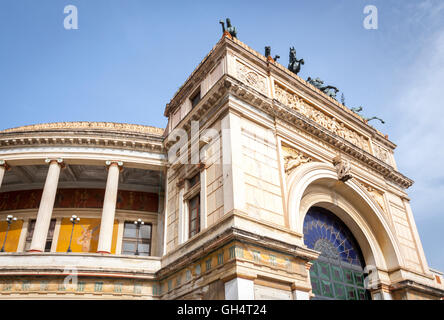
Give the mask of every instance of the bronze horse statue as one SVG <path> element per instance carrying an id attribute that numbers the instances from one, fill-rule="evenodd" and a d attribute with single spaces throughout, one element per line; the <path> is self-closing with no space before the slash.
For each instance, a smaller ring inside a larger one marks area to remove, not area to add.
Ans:
<path id="1" fill-rule="evenodd" d="M 266 46 L 265 49 L 265 56 L 266 58 L 271 57 L 271 48 L 270 46 Z M 280 58 L 280 56 L 279 55 L 275 55 L 274 58 L 271 58 L 275 61 L 278 61 L 276 60 Z"/>
<path id="2" fill-rule="evenodd" d="M 351 111 L 355 112 L 355 113 L 360 115 L 364 120 L 368 122 L 374 120 L 378 120 L 383 124 L 385 124 L 385 121 L 382 119 L 378 117 L 374 116 L 370 118 L 365 117 L 360 114 L 360 112 L 364 109 L 362 108 L 364 107 L 360 106 L 356 108 L 351 108 Z"/>
<path id="3" fill-rule="evenodd" d="M 301 68 L 301 65 L 304 65 L 304 60 L 302 59 L 298 60 L 296 57 L 296 51 L 294 47 L 290 47 L 289 60 L 288 69 L 292 72 L 296 74 L 298 74 Z"/>
<path id="4" fill-rule="evenodd" d="M 336 95 L 339 91 L 339 89 L 334 86 L 329 86 L 331 85 L 325 86 L 324 85 L 324 81 L 323 81 L 319 78 L 313 79 L 310 77 L 308 77 L 307 82 L 308 82 L 317 88 L 322 91 L 329 96 L 335 99 L 336 99 Z"/>
<path id="5" fill-rule="evenodd" d="M 224 34 L 226 30 L 233 38 L 237 38 L 237 33 L 236 28 L 231 25 L 231 22 L 229 18 L 226 18 L 226 21 L 227 29 L 225 29 L 225 25 L 223 20 L 220 20 L 219 23 L 221 24 L 222 28 L 222 33 Z"/>

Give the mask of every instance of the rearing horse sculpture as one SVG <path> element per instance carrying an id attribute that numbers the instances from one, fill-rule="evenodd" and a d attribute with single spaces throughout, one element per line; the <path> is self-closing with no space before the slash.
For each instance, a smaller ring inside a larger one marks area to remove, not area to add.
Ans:
<path id="1" fill-rule="evenodd" d="M 269 57 L 271 58 L 271 48 L 270 46 L 266 46 L 265 49 L 265 54 L 264 54 L 266 58 L 270 58 Z M 280 58 L 280 56 L 279 55 L 275 55 L 274 58 L 272 58 L 274 61 L 278 61 L 276 60 Z"/>
<path id="2" fill-rule="evenodd" d="M 331 85 L 326 86 L 322 85 L 325 83 L 319 78 L 313 79 L 310 77 L 308 77 L 307 82 L 308 82 L 317 88 L 322 91 L 329 96 L 335 99 L 336 99 L 336 95 L 338 91 L 339 93 L 339 89 L 334 86 L 329 86 Z"/>
<path id="3" fill-rule="evenodd" d="M 302 59 L 298 60 L 296 57 L 296 51 L 294 47 L 290 47 L 289 59 L 289 63 L 288 68 L 289 70 L 296 74 L 298 74 L 301 68 L 301 65 L 304 65 L 304 60 Z"/>
<path id="4" fill-rule="evenodd" d="M 220 20 L 219 23 L 220 23 L 222 27 L 222 31 L 224 34 L 226 30 L 233 38 L 237 38 L 237 32 L 235 27 L 231 25 L 231 22 L 229 18 L 226 18 L 227 29 L 225 29 L 225 25 L 223 20 Z"/>
<path id="5" fill-rule="evenodd" d="M 378 117 L 374 116 L 370 118 L 368 118 L 360 114 L 360 112 L 364 109 L 362 108 L 364 107 L 360 106 L 356 108 L 351 108 L 351 112 L 352 111 L 360 115 L 364 120 L 368 122 L 374 120 L 378 120 L 383 124 L 385 124 L 385 121 L 382 119 Z"/>

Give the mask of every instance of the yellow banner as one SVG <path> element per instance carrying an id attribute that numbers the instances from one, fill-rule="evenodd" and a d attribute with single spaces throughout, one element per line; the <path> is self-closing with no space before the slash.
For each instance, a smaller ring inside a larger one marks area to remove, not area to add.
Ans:
<path id="1" fill-rule="evenodd" d="M 23 220 L 18 220 L 13 222 L 12 222 L 8 233 L 4 248 L 5 252 L 16 252 L 17 250 L 18 245 L 21 232 L 23 224 Z M 5 221 L 1 221 L 0 224 L 0 249 L 3 244 L 5 237 L 8 223 Z"/>
<path id="2" fill-rule="evenodd" d="M 84 218 L 80 217 L 80 223 L 75 224 L 72 237 L 71 248 L 71 252 L 88 252 L 93 253 L 97 252 L 98 241 L 99 237 L 101 219 Z M 57 246 L 57 252 L 66 252 L 68 248 L 72 229 L 72 224 L 69 218 L 63 218 L 61 223 Z M 115 254 L 117 239 L 118 221 L 114 219 L 113 235 L 111 253 Z"/>

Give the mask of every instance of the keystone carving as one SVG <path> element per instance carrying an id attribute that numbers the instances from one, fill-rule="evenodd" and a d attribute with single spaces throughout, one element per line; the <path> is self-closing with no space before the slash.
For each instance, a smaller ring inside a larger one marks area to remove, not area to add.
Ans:
<path id="1" fill-rule="evenodd" d="M 353 177 L 351 173 L 351 168 L 350 161 L 341 157 L 340 154 L 333 159 L 333 164 L 335 167 L 338 175 L 338 179 L 343 182 L 345 182 L 349 180 Z"/>

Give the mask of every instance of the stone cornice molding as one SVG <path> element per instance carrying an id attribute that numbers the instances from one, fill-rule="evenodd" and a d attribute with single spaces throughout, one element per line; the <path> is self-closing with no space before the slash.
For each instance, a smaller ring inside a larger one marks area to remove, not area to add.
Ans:
<path id="1" fill-rule="evenodd" d="M 442 297 L 443 295 L 444 297 L 444 290 L 430 286 L 425 284 L 419 283 L 413 280 L 404 280 L 397 283 L 390 285 L 391 286 L 389 288 L 391 292 L 396 291 L 403 290 L 407 290 L 418 291 L 425 294 Z"/>
<path id="2" fill-rule="evenodd" d="M 158 271 L 156 275 L 159 279 L 163 279 L 189 265 L 195 261 L 199 260 L 205 254 L 216 250 L 222 246 L 234 241 L 255 245 L 264 246 L 283 253 L 291 255 L 302 260 L 309 261 L 317 259 L 320 253 L 311 249 L 288 243 L 265 236 L 260 235 L 241 229 L 234 227 L 230 227 L 230 228 L 199 246 L 193 250 L 184 254 L 176 260 L 172 261 Z"/>
<path id="3" fill-rule="evenodd" d="M 162 143 L 163 137 L 154 137 L 142 139 L 141 137 L 133 137 L 124 135 L 105 133 L 100 135 L 94 134 L 87 135 L 81 134 L 75 134 L 71 132 L 59 132 L 55 135 L 42 134 L 41 132 L 32 133 L 28 132 L 18 133 L 10 133 L 4 134 L 0 132 L 0 148 L 29 147 L 52 146 L 72 146 L 95 147 L 99 147 L 143 151 L 147 152 L 164 153 L 164 149 Z"/>
<path id="4" fill-rule="evenodd" d="M 295 110 L 288 107 L 276 100 L 265 97 L 261 94 L 253 89 L 228 76 L 224 77 L 224 87 L 227 88 L 229 93 L 245 101 L 268 114 L 280 120 L 291 128 L 298 128 L 308 133 L 325 142 L 341 152 L 348 155 L 371 168 L 379 173 L 387 179 L 404 188 L 410 187 L 414 182 L 397 171 L 391 166 L 367 152 L 342 138 L 336 135 L 310 119 L 299 113 Z"/>
<path id="5" fill-rule="evenodd" d="M 62 122 L 39 124 L 25 126 L 2 130 L 0 133 L 36 132 L 57 131 L 92 131 L 121 132 L 162 136 L 164 132 L 164 129 L 150 126 L 131 124 L 108 122 L 90 122 L 84 121 L 82 122 Z"/>
<path id="6" fill-rule="evenodd" d="M 244 101 L 275 118 L 281 120 L 281 124 L 285 125 L 293 129 L 299 129 L 310 134 L 331 146 L 340 152 L 347 154 L 359 162 L 368 166 L 379 173 L 388 180 L 403 188 L 409 188 L 413 183 L 413 181 L 394 169 L 393 167 L 353 144 L 331 132 L 322 126 L 293 109 L 283 104 L 275 99 L 271 99 L 263 94 L 228 75 L 223 75 L 202 99 L 179 123 L 175 128 L 181 128 L 188 131 L 191 127 L 191 121 L 195 121 L 199 119 L 211 109 L 217 108 L 232 96 Z M 165 140 L 164 143 L 167 150 L 176 142 Z"/>

